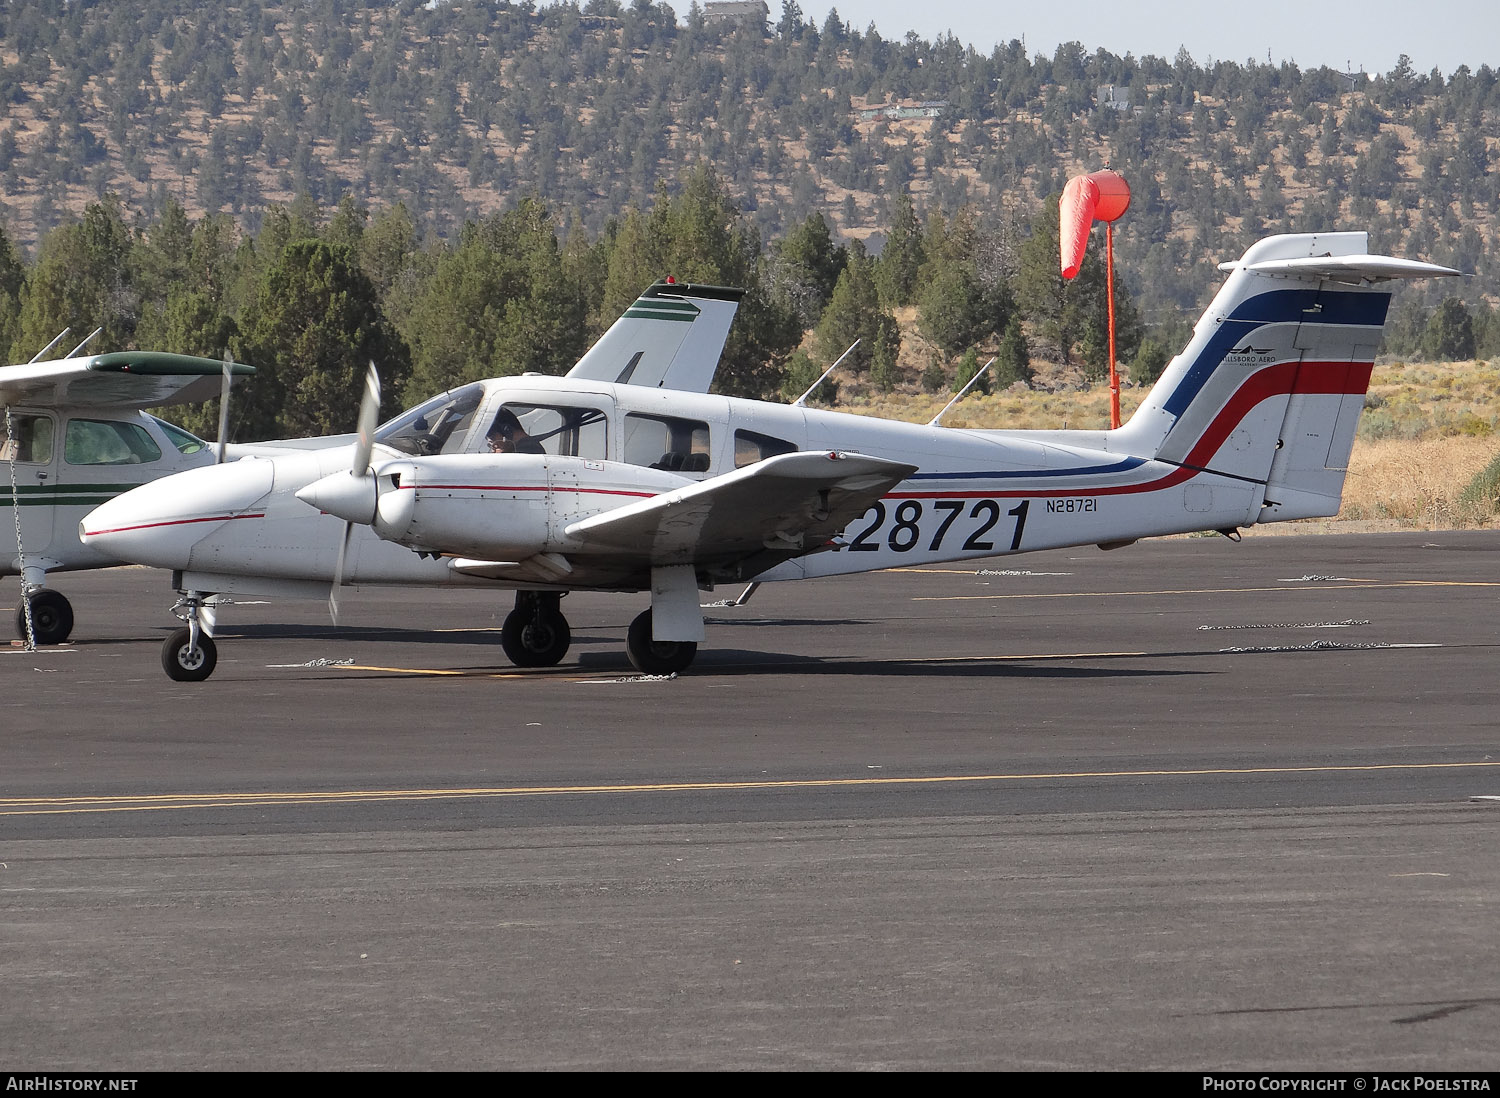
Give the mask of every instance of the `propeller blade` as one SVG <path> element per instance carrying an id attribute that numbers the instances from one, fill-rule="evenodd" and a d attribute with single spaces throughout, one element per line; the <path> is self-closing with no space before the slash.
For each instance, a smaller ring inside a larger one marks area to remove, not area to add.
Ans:
<path id="1" fill-rule="evenodd" d="M 226 348 L 223 360 L 223 377 L 221 389 L 221 399 L 218 430 L 217 463 L 222 464 L 226 457 L 229 403 L 232 374 L 232 361 Z"/>
<path id="2" fill-rule="evenodd" d="M 339 607 L 338 603 L 339 591 L 342 586 L 347 552 L 354 525 L 346 521 L 335 565 L 333 583 L 330 589 L 329 606 L 331 621 L 334 626 L 339 626 Z"/>
<path id="3" fill-rule="evenodd" d="M 372 360 L 369 365 L 357 421 L 357 436 L 352 471 L 356 477 L 362 477 L 368 468 L 374 441 L 374 435 L 380 404 L 380 381 L 375 365 Z"/>

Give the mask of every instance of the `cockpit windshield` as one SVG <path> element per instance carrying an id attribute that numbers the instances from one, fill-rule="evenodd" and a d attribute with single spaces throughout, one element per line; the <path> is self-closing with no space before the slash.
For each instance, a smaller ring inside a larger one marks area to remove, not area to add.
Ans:
<path id="1" fill-rule="evenodd" d="M 474 415 L 484 396 L 484 383 L 476 382 L 441 394 L 381 425 L 375 433 L 375 441 L 407 454 L 421 456 L 460 452 Z"/>

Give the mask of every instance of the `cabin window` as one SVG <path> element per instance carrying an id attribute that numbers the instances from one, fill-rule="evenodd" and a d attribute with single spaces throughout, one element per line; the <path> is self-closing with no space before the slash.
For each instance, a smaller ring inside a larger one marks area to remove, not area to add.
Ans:
<path id="1" fill-rule="evenodd" d="M 701 421 L 670 417 L 630 413 L 624 417 L 624 461 L 631 464 L 688 473 L 708 471 L 710 462 L 710 438 L 708 425 Z"/>
<path id="2" fill-rule="evenodd" d="M 137 464 L 161 460 L 162 452 L 146 430 L 137 423 L 75 419 L 67 423 L 64 442 L 64 459 L 67 464 L 80 466 Z"/>
<path id="3" fill-rule="evenodd" d="M 735 467 L 741 468 L 774 456 L 797 451 L 799 446 L 785 440 L 746 430 L 737 430 L 734 437 L 735 445 Z"/>
<path id="4" fill-rule="evenodd" d="M 52 458 L 54 430 L 52 418 L 46 416 L 12 413 L 9 417 L 10 430 L 14 433 L 7 436 L 0 446 L 0 461 L 13 461 L 19 463 L 48 464 Z M 0 419 L 0 431 L 5 431 L 5 421 Z"/>
<path id="5" fill-rule="evenodd" d="M 486 432 L 491 452 L 543 453 L 558 456 L 572 456 L 601 460 L 607 457 L 608 416 L 599 408 L 590 406 L 546 405 L 513 402 L 504 404 Z"/>

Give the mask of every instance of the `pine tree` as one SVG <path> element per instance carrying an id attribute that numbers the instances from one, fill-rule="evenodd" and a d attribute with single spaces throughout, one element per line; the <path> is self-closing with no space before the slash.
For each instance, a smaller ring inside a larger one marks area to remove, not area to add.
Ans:
<path id="1" fill-rule="evenodd" d="M 358 410 L 367 364 L 373 360 L 382 375 L 384 415 L 399 408 L 398 397 L 409 371 L 409 350 L 382 315 L 372 285 L 350 248 L 308 238 L 289 244 L 266 272 L 244 326 L 243 359 L 258 368 L 254 386 L 245 386 L 244 427 L 251 437 L 295 437 L 342 433 L 351 430 Z"/>
<path id="2" fill-rule="evenodd" d="M 67 328 L 76 344 L 96 328 L 103 329 L 90 346 L 91 351 L 131 348 L 138 318 L 139 300 L 132 278 L 132 238 L 114 201 L 89 205 L 81 221 L 55 229 L 45 237 L 36 264 L 22 293 L 19 320 L 19 350 L 33 349 L 24 358 L 29 358 Z M 58 349 L 65 354 L 73 344 Z"/>
<path id="3" fill-rule="evenodd" d="M 886 239 L 878 261 L 878 284 L 882 303 L 889 309 L 912 304 L 916 292 L 919 272 L 925 259 L 923 231 L 909 194 L 903 190 L 896 198 Z"/>

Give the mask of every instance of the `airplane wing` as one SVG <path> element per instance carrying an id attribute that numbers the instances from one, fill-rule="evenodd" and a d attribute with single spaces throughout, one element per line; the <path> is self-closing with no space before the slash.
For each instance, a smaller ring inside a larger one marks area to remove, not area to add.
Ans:
<path id="1" fill-rule="evenodd" d="M 784 454 L 735 471 L 569 524 L 566 534 L 585 542 L 589 551 L 637 559 L 643 567 L 690 563 L 710 568 L 731 579 L 752 576 L 780 562 L 828 547 L 830 540 L 895 485 L 917 470 L 915 465 L 860 454 L 829 451 Z"/>
<path id="2" fill-rule="evenodd" d="M 0 404 L 27 404 L 35 406 L 102 406 L 138 408 L 203 401 L 219 395 L 224 367 L 223 361 L 157 351 L 122 351 L 0 368 Z M 253 366 L 230 363 L 231 374 L 238 376 L 254 374 Z"/>
<path id="3" fill-rule="evenodd" d="M 714 377 L 730 327 L 744 293 L 742 289 L 682 283 L 659 282 L 650 286 L 566 375 L 570 378 L 706 393 Z"/>

